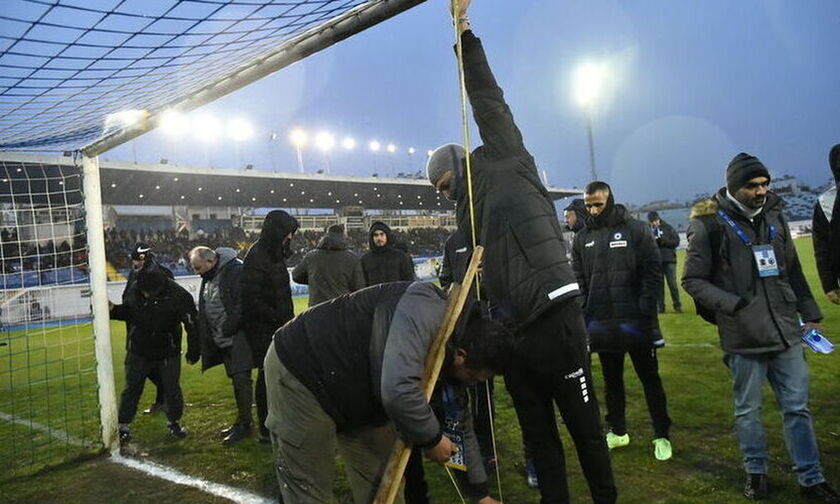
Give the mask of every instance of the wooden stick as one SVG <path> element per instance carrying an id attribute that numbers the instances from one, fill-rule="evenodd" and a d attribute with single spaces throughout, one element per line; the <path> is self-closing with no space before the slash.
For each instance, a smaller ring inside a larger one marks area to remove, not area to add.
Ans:
<path id="1" fill-rule="evenodd" d="M 425 364 L 425 368 L 421 386 L 428 402 L 431 397 L 441 370 L 446 351 L 446 344 L 454 331 L 460 315 L 464 307 L 482 259 L 484 247 L 477 246 L 474 250 L 464 278 L 461 284 L 454 284 L 450 292 L 444 319 L 436 336 L 431 345 Z M 378 504 L 392 504 L 396 498 L 411 451 L 411 447 L 398 438 L 394 445 L 373 503 Z"/>

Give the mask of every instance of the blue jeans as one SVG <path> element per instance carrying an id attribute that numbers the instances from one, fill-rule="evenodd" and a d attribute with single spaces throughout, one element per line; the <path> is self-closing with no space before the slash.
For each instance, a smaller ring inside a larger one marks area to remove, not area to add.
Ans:
<path id="1" fill-rule="evenodd" d="M 786 445 L 801 486 L 811 486 L 824 482 L 813 423 L 808 406 L 809 378 L 802 345 L 797 345 L 784 351 L 758 354 L 724 354 L 724 361 L 730 370 L 734 381 L 733 385 L 736 427 L 740 448 L 744 458 L 744 468 L 747 473 L 767 474 L 768 469 L 765 433 L 761 420 L 762 388 L 766 377 L 774 393 L 783 416 L 783 425 Z"/>

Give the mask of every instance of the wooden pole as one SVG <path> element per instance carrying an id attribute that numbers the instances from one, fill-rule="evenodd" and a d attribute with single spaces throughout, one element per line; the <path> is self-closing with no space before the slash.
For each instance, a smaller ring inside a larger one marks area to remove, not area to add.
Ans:
<path id="1" fill-rule="evenodd" d="M 460 315 L 466 303 L 472 285 L 480 265 L 484 248 L 478 245 L 474 250 L 467 271 L 461 284 L 454 284 L 450 291 L 449 298 L 443 321 L 437 334 L 431 345 L 425 364 L 425 368 L 421 386 L 428 402 L 431 397 L 441 370 L 445 355 L 447 342 L 454 331 Z M 394 445 L 373 504 L 393 504 L 400 486 L 411 451 L 411 447 L 398 438 Z"/>

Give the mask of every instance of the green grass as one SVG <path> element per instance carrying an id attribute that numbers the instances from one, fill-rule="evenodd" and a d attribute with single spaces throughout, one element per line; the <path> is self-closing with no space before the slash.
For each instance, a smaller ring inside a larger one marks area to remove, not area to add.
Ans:
<path id="1" fill-rule="evenodd" d="M 661 315 L 661 325 L 669 345 L 660 352 L 660 368 L 669 401 L 674 459 L 665 463 L 654 460 L 652 453 L 652 431 L 640 385 L 629 364 L 626 372 L 630 445 L 611 454 L 621 503 L 741 503 L 742 467 L 733 428 L 731 386 L 727 370 L 722 363 L 715 329 L 693 314 L 690 298 L 683 293 L 687 313 Z M 202 375 L 197 367 L 184 366 L 181 382 L 187 405 L 183 422 L 190 432 L 188 439 L 174 442 L 167 437 L 164 416 L 138 416 L 133 427 L 138 456 L 172 466 L 186 473 L 271 496 L 278 494 L 270 461 L 270 450 L 251 439 L 230 449 L 220 446 L 214 432 L 233 421 L 235 414 L 230 383 L 220 367 Z M 17 442 L 20 449 L 12 460 L 24 475 L 0 483 L 1 500 L 12 502 L 146 502 L 177 500 L 181 502 L 218 502 L 211 496 L 146 477 L 98 459 L 74 462 L 26 476 L 26 443 Z M 811 369 L 811 403 L 826 476 L 840 486 L 840 411 L 838 373 L 840 354 L 818 355 L 808 352 Z M 538 492 L 524 486 L 520 432 L 513 409 L 501 380 L 497 379 L 497 442 L 505 501 L 509 503 L 538 503 Z M 770 480 L 774 503 L 799 502 L 796 481 L 785 449 L 779 415 L 771 392 L 766 388 L 764 416 L 771 459 Z M 828 305 L 818 286 L 810 238 L 796 241 L 810 283 L 825 313 L 827 332 L 839 340 L 840 308 Z M 93 402 L 93 410 L 70 411 L 70 432 L 88 432 L 95 421 L 95 380 L 83 373 L 80 383 L 72 382 L 71 390 L 78 390 L 82 405 Z M 570 485 L 574 503 L 591 502 L 570 440 L 561 427 L 568 463 Z M 444 471 L 427 464 L 427 475 L 435 503 L 459 502 Z M 118 393 L 122 388 L 123 324 L 113 323 L 114 358 Z M 64 356 L 43 369 L 48 376 L 55 376 L 56 365 L 71 369 L 73 343 L 65 342 Z M 8 454 L 9 426 L 0 419 L 0 453 Z M 336 491 L 340 502 L 350 502 L 346 483 L 340 478 Z M 600 398 L 604 392 L 597 358 L 593 364 Z M 44 412 L 44 397 L 30 401 L 33 413 Z M 149 386 L 140 404 L 144 407 L 153 400 Z M 8 391 L 0 388 L 0 403 L 8 404 Z M 53 411 L 61 405 L 51 398 Z M 15 381 L 25 385 L 25 375 Z M 305 305 L 306 299 L 297 299 L 298 305 Z M 75 359 L 83 369 L 84 359 Z M 113 481 L 121 481 L 116 492 Z"/>

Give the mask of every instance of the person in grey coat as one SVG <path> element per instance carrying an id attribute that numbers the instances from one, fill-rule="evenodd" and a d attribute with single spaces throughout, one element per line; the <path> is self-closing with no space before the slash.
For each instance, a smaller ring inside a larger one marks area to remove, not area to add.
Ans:
<path id="1" fill-rule="evenodd" d="M 702 309 L 713 312 L 709 317 L 716 322 L 726 364 L 733 378 L 736 429 L 747 475 L 744 494 L 749 499 L 764 499 L 767 495 L 768 455 L 761 416 L 763 383 L 769 381 L 783 415 L 785 437 L 803 495 L 821 502 L 840 503 L 840 497 L 826 482 L 822 470 L 812 418 L 808 408 L 809 380 L 801 339 L 803 332 L 817 326 L 822 316 L 804 276 L 783 210 L 784 202 L 769 189 L 770 173 L 758 158 L 741 152 L 730 162 L 726 174 L 726 185 L 711 198 L 695 206 L 689 227 L 687 256 L 682 285 Z M 800 329 L 800 318 L 806 322 Z"/>
<path id="2" fill-rule="evenodd" d="M 465 493 L 475 503 L 494 504 L 499 502 L 488 495 L 486 474 L 464 400 L 464 386 L 488 379 L 508 367 L 514 340 L 504 327 L 470 311 L 463 328 L 448 344 L 438 387 L 444 406 L 444 421 L 439 420 L 420 386 L 430 346 L 443 321 L 447 303 L 444 293 L 433 284 L 420 282 L 395 282 L 375 285 L 310 308 L 277 331 L 265 361 L 269 411 L 266 424 L 271 432 L 276 472 L 284 502 L 332 502 L 336 446 L 346 466 L 354 501 L 359 504 L 372 502 L 395 438 L 394 429 L 407 443 L 421 447 L 428 458 L 441 464 L 460 451 L 464 454 L 467 472 L 461 477 Z"/>
<path id="3" fill-rule="evenodd" d="M 223 445 L 228 446 L 239 442 L 250 434 L 252 427 L 252 416 L 253 392 L 251 371 L 254 367 L 250 347 L 242 326 L 240 277 L 243 263 L 232 248 L 222 247 L 215 250 L 200 246 L 192 249 L 189 254 L 191 266 L 202 278 L 199 294 L 198 325 L 201 348 L 202 372 L 223 363 L 227 375 L 232 381 L 237 413 L 235 423 L 219 432 Z"/>
<path id="4" fill-rule="evenodd" d="M 348 248 L 343 225 L 334 225 L 329 227 L 327 233 L 320 241 L 316 249 L 307 253 L 302 260 L 292 271 L 292 278 L 296 283 L 309 285 L 309 307 L 345 294 L 350 293 L 365 287 L 365 280 L 360 259 L 352 252 Z"/>

